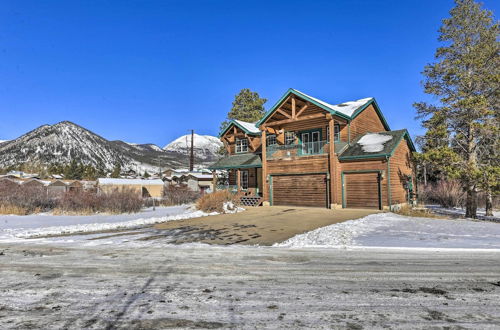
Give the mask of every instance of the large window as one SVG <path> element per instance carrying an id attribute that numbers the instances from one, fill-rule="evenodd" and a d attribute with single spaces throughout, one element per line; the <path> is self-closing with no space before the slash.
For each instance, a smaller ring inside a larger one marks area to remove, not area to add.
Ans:
<path id="1" fill-rule="evenodd" d="M 271 134 L 266 137 L 267 141 L 266 142 L 268 146 L 276 145 L 277 143 L 276 136 L 275 134 Z"/>
<path id="2" fill-rule="evenodd" d="M 236 139 L 236 153 L 241 153 L 248 152 L 248 140 L 246 139 Z"/>
<path id="3" fill-rule="evenodd" d="M 295 132 L 285 132 L 285 144 L 287 145 L 294 144 L 295 142 Z"/>
<path id="4" fill-rule="evenodd" d="M 334 141 L 340 141 L 340 125 L 338 124 L 334 124 Z M 330 134 L 329 130 L 329 126 L 328 125 L 326 130 L 327 132 L 327 136 L 329 139 Z"/>

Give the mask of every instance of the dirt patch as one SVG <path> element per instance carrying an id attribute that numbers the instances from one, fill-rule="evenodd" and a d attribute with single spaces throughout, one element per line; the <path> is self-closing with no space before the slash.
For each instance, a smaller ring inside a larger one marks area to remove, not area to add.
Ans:
<path id="1" fill-rule="evenodd" d="M 378 212 L 377 210 L 362 209 L 334 210 L 315 208 L 283 207 L 276 206 L 272 207 L 266 207 L 250 208 L 244 212 L 235 214 L 229 214 L 167 222 L 154 225 L 157 234 L 142 239 L 147 240 L 174 237 L 173 243 L 180 243 L 199 242 L 211 244 L 229 245 L 233 244 L 256 245 L 271 245 L 278 242 L 282 242 L 296 235 L 329 225 L 349 220 L 356 219 Z"/>

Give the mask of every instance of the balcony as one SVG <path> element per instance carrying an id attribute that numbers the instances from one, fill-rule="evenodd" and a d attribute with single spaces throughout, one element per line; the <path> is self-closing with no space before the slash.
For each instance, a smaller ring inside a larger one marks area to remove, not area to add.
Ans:
<path id="1" fill-rule="evenodd" d="M 308 156 L 315 155 L 328 154 L 328 141 L 317 141 L 311 142 L 297 144 L 281 145 L 276 144 L 276 145 L 267 146 L 266 156 L 268 160 L 277 159 L 288 158 L 300 156 Z"/>

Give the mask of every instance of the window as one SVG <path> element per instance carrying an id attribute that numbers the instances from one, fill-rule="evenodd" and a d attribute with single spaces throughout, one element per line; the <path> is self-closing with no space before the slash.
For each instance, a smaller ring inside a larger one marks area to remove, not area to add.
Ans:
<path id="1" fill-rule="evenodd" d="M 334 141 L 340 141 L 340 125 L 338 124 L 334 124 Z M 327 134 L 328 139 L 330 135 L 329 131 L 329 127 L 328 125 L 326 129 L 327 133 Z"/>
<path id="2" fill-rule="evenodd" d="M 276 145 L 277 144 L 276 135 L 272 134 L 271 134 L 266 137 L 266 142 L 268 146 Z"/>
<path id="3" fill-rule="evenodd" d="M 294 144 L 295 142 L 295 132 L 287 132 L 289 131 L 285 132 L 285 144 L 287 145 Z"/>
<path id="4" fill-rule="evenodd" d="M 248 170 L 242 170 L 240 173 L 240 181 L 241 189 L 246 190 L 248 189 L 249 180 Z"/>
<path id="5" fill-rule="evenodd" d="M 248 140 L 246 139 L 236 139 L 236 153 L 241 153 L 248 152 Z"/>

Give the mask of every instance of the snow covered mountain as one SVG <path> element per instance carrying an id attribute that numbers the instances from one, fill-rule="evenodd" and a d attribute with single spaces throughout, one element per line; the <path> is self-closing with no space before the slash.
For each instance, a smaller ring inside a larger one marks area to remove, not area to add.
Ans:
<path id="1" fill-rule="evenodd" d="M 223 143 L 216 137 L 208 135 L 202 135 L 194 134 L 194 152 L 195 158 L 201 159 L 206 162 L 212 162 L 218 159 L 218 153 Z M 191 133 L 180 137 L 170 143 L 163 148 L 166 151 L 172 152 L 184 155 L 189 155 L 190 151 L 191 141 Z"/>
<path id="2" fill-rule="evenodd" d="M 43 166 L 54 164 L 68 164 L 73 160 L 107 170 L 111 170 L 118 164 L 125 170 L 131 169 L 139 173 L 146 171 L 153 173 L 160 167 L 164 168 L 171 167 L 185 167 L 188 163 L 187 154 L 177 151 L 164 150 L 153 144 L 136 144 L 119 141 L 110 141 L 80 126 L 68 121 L 64 121 L 53 125 L 43 125 L 34 130 L 27 133 L 16 139 L 0 143 L 0 168 L 19 165 L 25 163 Z M 196 165 L 206 165 L 216 160 L 212 155 L 212 151 L 205 153 L 203 145 L 198 152 L 200 156 L 195 157 Z"/>

